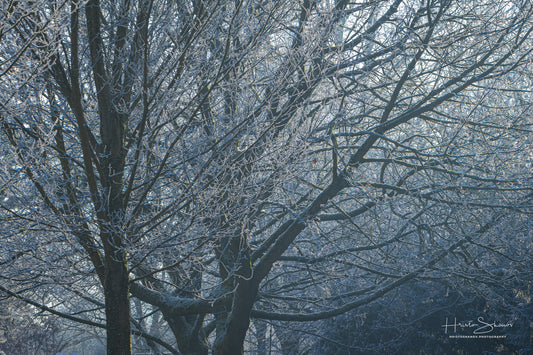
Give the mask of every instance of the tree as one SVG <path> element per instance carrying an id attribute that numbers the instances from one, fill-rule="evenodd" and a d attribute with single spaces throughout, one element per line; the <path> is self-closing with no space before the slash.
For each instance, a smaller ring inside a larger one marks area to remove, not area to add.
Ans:
<path id="1" fill-rule="evenodd" d="M 525 256 L 530 259 L 531 251 L 527 246 L 523 252 L 515 252 L 511 236 L 526 237 L 531 230 L 530 220 L 526 219 L 518 222 L 511 220 L 503 221 L 493 232 L 492 240 L 503 239 L 499 253 L 484 254 L 478 253 L 477 264 L 486 266 L 490 262 L 493 276 L 484 282 L 471 282 L 475 278 L 481 279 L 487 277 L 479 272 L 479 267 L 474 266 L 462 272 L 466 275 L 458 280 L 442 278 L 404 285 L 393 292 L 371 304 L 359 308 L 334 319 L 327 320 L 318 329 L 322 337 L 317 337 L 313 347 L 318 354 L 348 353 L 352 354 L 379 353 L 399 354 L 432 353 L 510 353 L 517 354 L 531 352 L 532 330 L 526 323 L 532 319 L 532 304 L 526 300 L 530 293 L 526 291 L 531 284 L 531 270 L 521 268 L 531 263 L 525 262 L 518 266 L 516 261 Z M 477 339 L 456 339 L 449 335 L 472 336 L 475 330 L 486 331 L 487 338 Z M 455 329 L 451 327 L 444 331 L 445 319 L 449 319 L 450 324 L 457 322 L 465 324 L 469 322 L 476 326 Z M 508 326 L 482 329 L 481 327 L 493 323 Z M 480 316 L 485 323 L 480 322 Z"/>
<path id="2" fill-rule="evenodd" d="M 144 337 L 149 346 L 187 354 L 235 354 L 243 352 L 248 329 L 264 320 L 306 322 L 334 317 L 378 299 L 402 285 L 426 278 L 467 277 L 459 271 L 473 262 L 475 253 L 500 251 L 490 232 L 502 220 L 531 212 L 530 163 L 522 164 L 531 150 L 529 105 L 532 8 L 528 0 L 456 1 L 436 0 L 352 1 L 131 1 L 109 2 L 73 0 L 69 2 L 4 2 L 0 27 L 2 152 L 3 165 L 2 256 L 6 269 L 0 291 L 63 317 L 106 328 L 108 354 L 131 354 L 131 332 Z M 149 332 L 148 323 L 158 330 L 161 317 L 175 338 Z M 478 267 L 489 280 L 491 264 Z M 132 320 L 130 294 L 137 302 Z M 515 240 L 518 247 L 528 240 Z"/>
<path id="3" fill-rule="evenodd" d="M 4 301 L 2 310 L 0 314 L 0 354 L 10 354 L 21 355 L 30 353 L 35 354 L 55 354 L 61 351 L 66 346 L 68 342 L 65 338 L 65 334 L 60 331 L 59 319 L 48 316 L 34 317 L 34 313 L 29 306 L 18 300 L 16 301 Z"/>

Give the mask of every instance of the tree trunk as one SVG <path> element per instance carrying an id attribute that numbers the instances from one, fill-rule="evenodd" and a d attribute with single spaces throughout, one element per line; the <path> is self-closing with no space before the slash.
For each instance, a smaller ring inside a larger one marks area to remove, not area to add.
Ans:
<path id="1" fill-rule="evenodd" d="M 208 350 L 207 340 L 200 334 L 194 334 L 192 327 L 183 316 L 173 315 L 166 312 L 168 311 L 163 311 L 163 315 L 170 327 L 176 339 L 180 353 L 184 355 L 208 355 Z"/>
<path id="2" fill-rule="evenodd" d="M 247 331 L 249 327 L 251 311 L 258 291 L 258 284 L 251 280 L 241 280 L 235 294 L 231 313 L 229 314 L 224 333 L 220 335 L 216 341 L 214 352 L 215 355 L 234 355 L 241 354 L 245 351 L 243 347 Z"/>
<path id="3" fill-rule="evenodd" d="M 119 249 L 114 245 L 107 244 L 107 247 L 112 249 L 110 253 L 106 252 L 105 298 L 107 329 L 107 354 L 112 355 L 122 355 L 131 354 L 131 349 L 129 293 L 129 279 L 127 262 L 125 252 Z"/>

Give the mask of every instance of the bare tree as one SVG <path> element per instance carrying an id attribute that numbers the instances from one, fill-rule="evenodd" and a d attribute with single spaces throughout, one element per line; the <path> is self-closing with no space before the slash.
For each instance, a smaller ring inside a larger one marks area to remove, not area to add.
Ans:
<path id="1" fill-rule="evenodd" d="M 2 2 L 0 64 L 2 144 L 2 262 L 5 268 L 0 291 L 46 311 L 96 327 L 106 327 L 108 354 L 131 354 L 131 332 L 144 338 L 142 346 L 187 354 L 242 354 L 248 330 L 252 326 L 259 344 L 268 333 L 280 343 L 282 328 L 264 325 L 263 320 L 305 322 L 331 318 L 371 302 L 406 283 L 426 278 L 463 277 L 478 253 L 500 252 L 489 231 L 504 219 L 531 212 L 530 57 L 533 7 L 525 0 L 448 1 L 444 0 L 344 1 L 130 1 L 109 2 L 73 0 L 69 2 Z M 489 279 L 491 265 L 475 265 Z"/>

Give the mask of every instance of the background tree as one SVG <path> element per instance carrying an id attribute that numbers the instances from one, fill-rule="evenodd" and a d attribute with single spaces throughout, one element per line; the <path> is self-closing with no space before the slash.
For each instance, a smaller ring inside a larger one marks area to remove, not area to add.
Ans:
<path id="1" fill-rule="evenodd" d="M 4 2 L 0 26 L 2 157 L 2 281 L 0 291 L 40 309 L 93 327 L 106 327 L 108 354 L 130 353 L 130 333 L 135 334 L 135 346 L 187 354 L 236 354 L 265 344 L 267 333 L 283 347 L 304 345 L 283 336 L 282 322 L 313 322 L 337 316 L 382 298 L 402 285 L 430 280 L 500 281 L 487 254 L 506 254 L 505 242 L 517 249 L 529 244 L 530 235 L 501 238 L 491 232 L 505 220 L 517 220 L 531 212 L 530 53 L 533 9 L 527 0 L 456 1 L 436 0 L 352 1 L 111 1 Z M 528 262 L 527 253 L 516 256 L 516 268 Z"/>
<path id="2" fill-rule="evenodd" d="M 36 354 L 55 354 L 62 351 L 68 343 L 69 334 L 61 331 L 60 319 L 46 315 L 35 316 L 35 311 L 31 307 L 19 300 L 13 301 L 2 301 L 3 306 L 0 316 L 0 354 L 10 354 L 19 355 L 31 353 Z"/>

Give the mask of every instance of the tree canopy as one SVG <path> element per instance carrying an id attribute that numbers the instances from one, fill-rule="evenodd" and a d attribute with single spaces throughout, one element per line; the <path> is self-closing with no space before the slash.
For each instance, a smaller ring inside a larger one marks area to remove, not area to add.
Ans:
<path id="1" fill-rule="evenodd" d="M 108 354 L 130 354 L 133 348 L 178 354 L 234 354 L 264 350 L 267 340 L 285 354 L 303 352 L 313 342 L 328 342 L 320 335 L 329 320 L 383 300 L 407 286 L 439 284 L 450 290 L 486 293 L 517 282 L 521 285 L 507 298 L 526 297 L 531 285 L 532 159 L 533 146 L 531 105 L 533 6 L 529 0 L 391 0 L 173 1 L 136 0 L 4 1 L 0 17 L 0 246 L 0 296 L 28 304 L 38 314 L 46 314 L 107 337 Z"/>

